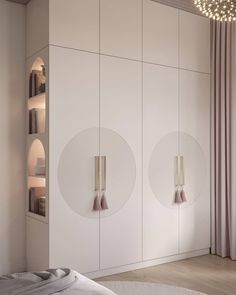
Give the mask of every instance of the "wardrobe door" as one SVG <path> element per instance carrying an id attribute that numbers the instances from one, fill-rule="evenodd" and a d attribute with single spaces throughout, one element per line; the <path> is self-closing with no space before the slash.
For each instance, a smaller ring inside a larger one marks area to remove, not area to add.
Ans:
<path id="1" fill-rule="evenodd" d="M 109 55 L 128 58 L 130 59 L 141 60 L 142 56 L 142 0 L 100 0 L 100 45 L 101 53 Z"/>
<path id="2" fill-rule="evenodd" d="M 95 271 L 99 269 L 99 214 L 93 211 L 93 202 L 95 195 L 95 158 L 99 153 L 99 60 L 98 55 L 89 53 L 55 47 L 50 47 L 50 172 L 50 212 L 49 216 L 50 222 L 49 238 L 50 250 L 50 267 L 66 266 L 83 273 Z"/>
<path id="3" fill-rule="evenodd" d="M 49 0 L 50 6 L 50 44 L 89 51 L 92 52 L 99 52 L 99 0 Z"/>
<path id="4" fill-rule="evenodd" d="M 194 70 L 201 72 L 210 73 L 210 20 L 203 16 L 196 15 L 180 10 L 179 37 L 179 49 L 180 67 L 184 69 Z"/>
<path id="5" fill-rule="evenodd" d="M 142 257 L 141 253 L 142 245 L 142 213 L 141 202 L 142 204 L 141 191 L 142 182 L 141 167 L 142 131 L 142 107 L 141 90 L 142 80 L 141 63 L 117 58 L 101 56 L 101 88 L 100 111 L 101 123 L 100 138 L 101 156 L 106 156 L 106 179 L 105 192 L 109 209 L 101 211 L 100 228 L 100 247 L 101 269 L 130 264 L 141 261 Z"/>
<path id="6" fill-rule="evenodd" d="M 179 207 L 174 202 L 175 186 L 174 173 L 175 157 L 178 152 L 178 70 L 171 68 L 156 65 L 144 64 L 143 83 L 144 92 L 143 99 L 143 182 L 143 246 L 144 260 L 148 260 L 173 255 L 178 253 L 178 217 Z"/>
<path id="7" fill-rule="evenodd" d="M 161 4 L 151 0 L 143 0 L 143 59 L 148 62 L 176 67 L 178 66 L 178 10 L 172 7 Z"/>
<path id="8" fill-rule="evenodd" d="M 210 154 L 210 75 L 182 70 L 180 74 L 180 152 L 183 156 L 184 161 L 185 181 L 185 189 L 187 202 L 180 206 L 180 252 L 184 252 L 209 248 L 210 244 Z"/>

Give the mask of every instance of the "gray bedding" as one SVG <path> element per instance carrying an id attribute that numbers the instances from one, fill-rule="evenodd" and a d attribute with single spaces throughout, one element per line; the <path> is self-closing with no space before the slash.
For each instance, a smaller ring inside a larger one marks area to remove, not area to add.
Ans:
<path id="1" fill-rule="evenodd" d="M 77 273 L 69 269 L 50 269 L 42 272 L 34 273 L 23 273 L 0 277 L 0 295 L 48 295 L 63 291 L 73 286 L 77 282 L 78 278 Z"/>

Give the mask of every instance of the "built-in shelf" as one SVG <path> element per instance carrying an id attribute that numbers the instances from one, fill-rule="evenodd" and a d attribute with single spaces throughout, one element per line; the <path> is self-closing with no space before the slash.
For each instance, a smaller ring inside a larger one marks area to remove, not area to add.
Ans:
<path id="1" fill-rule="evenodd" d="M 46 177 L 46 175 L 29 175 L 30 178 L 39 179 L 37 178 L 41 179 L 45 179 Z"/>
<path id="2" fill-rule="evenodd" d="M 31 187 L 45 187 L 46 185 L 46 178 L 44 177 L 32 176 L 28 176 L 28 188 Z"/>
<path id="3" fill-rule="evenodd" d="M 33 64 L 29 74 L 29 94 L 27 100 L 28 133 L 27 138 L 27 162 L 28 160 L 27 184 L 28 192 L 26 198 L 27 206 L 26 215 L 31 218 L 44 222 L 48 221 L 47 211 L 48 202 L 47 199 L 48 192 L 47 185 L 47 175 L 41 174 L 39 173 L 46 173 L 46 165 L 47 139 L 48 133 L 46 129 L 46 108 L 47 104 L 46 102 L 47 96 L 46 92 L 38 93 L 45 90 L 46 90 L 46 72 L 43 60 L 39 56 Z M 31 95 L 36 93 L 36 95 Z"/>
<path id="4" fill-rule="evenodd" d="M 32 101 L 37 100 L 43 97 L 45 98 L 46 92 L 42 92 L 44 93 L 40 93 L 34 96 L 30 97 L 29 96 L 29 101 Z"/>
<path id="5" fill-rule="evenodd" d="M 32 218 L 44 223 L 48 223 L 48 221 L 46 217 L 44 216 L 42 216 L 38 214 L 36 214 L 32 212 L 29 211 L 25 214 L 29 217 Z"/>

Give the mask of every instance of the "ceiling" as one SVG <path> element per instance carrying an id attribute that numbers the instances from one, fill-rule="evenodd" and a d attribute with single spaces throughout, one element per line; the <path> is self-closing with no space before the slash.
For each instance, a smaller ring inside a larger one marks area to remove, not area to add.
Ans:
<path id="1" fill-rule="evenodd" d="M 6 0 L 8 1 L 22 4 L 26 4 L 31 0 Z"/>

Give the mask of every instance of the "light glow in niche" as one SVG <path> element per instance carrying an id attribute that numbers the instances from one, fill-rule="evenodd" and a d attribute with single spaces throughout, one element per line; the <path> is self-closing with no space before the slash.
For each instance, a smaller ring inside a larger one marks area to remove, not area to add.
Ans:
<path id="1" fill-rule="evenodd" d="M 234 1 L 232 0 L 194 0 L 194 3 L 201 13 L 210 18 L 217 21 L 223 21 L 228 22 L 235 21 L 236 19 L 236 6 Z"/>
<path id="2" fill-rule="evenodd" d="M 46 109 L 46 94 L 44 93 L 42 94 L 37 96 L 33 98 L 28 99 L 28 110 L 31 110 L 35 108 Z"/>
<path id="3" fill-rule="evenodd" d="M 36 177 L 45 178 L 46 171 L 45 162 L 45 152 L 44 147 L 42 143 L 39 139 L 35 139 L 32 144 L 29 150 L 28 157 L 28 176 L 32 177 Z"/>

